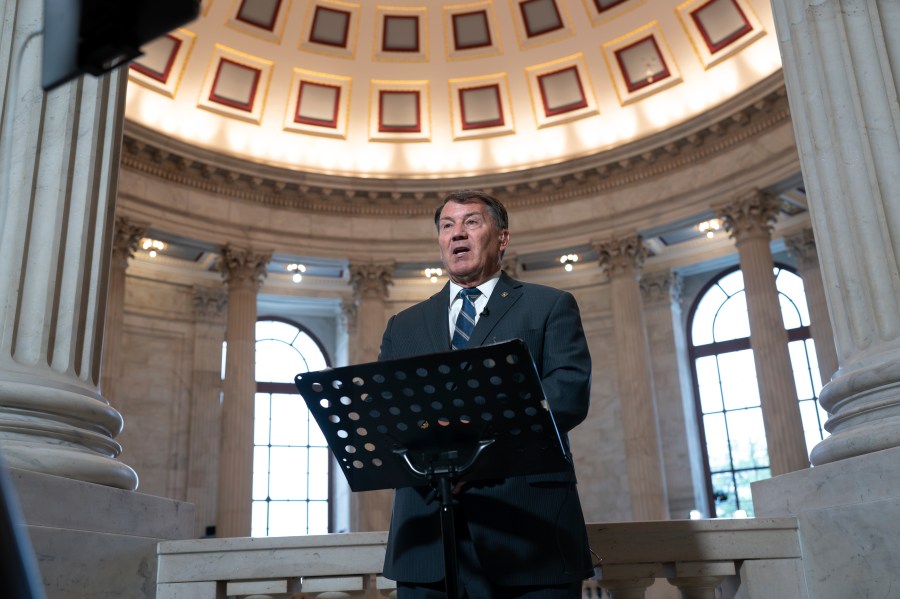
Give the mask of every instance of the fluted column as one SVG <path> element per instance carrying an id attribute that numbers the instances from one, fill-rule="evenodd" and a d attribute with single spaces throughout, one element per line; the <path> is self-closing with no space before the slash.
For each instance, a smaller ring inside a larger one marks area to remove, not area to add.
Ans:
<path id="1" fill-rule="evenodd" d="M 625 439 L 626 459 L 633 518 L 637 520 L 663 520 L 669 517 L 665 480 L 660 448 L 656 404 L 646 327 L 642 310 L 641 295 L 638 278 L 646 253 L 642 238 L 632 235 L 594 243 L 601 269 L 607 273 L 610 282 L 622 424 Z"/>
<path id="2" fill-rule="evenodd" d="M 829 315 L 822 275 L 813 232 L 810 228 L 785 238 L 786 245 L 796 258 L 798 269 L 802 278 L 810 317 L 810 328 L 815 344 L 817 358 L 822 384 L 827 383 L 838 368 L 837 354 L 834 341 L 834 334 Z"/>
<path id="3" fill-rule="evenodd" d="M 113 391 L 113 384 L 121 374 L 120 366 L 122 353 L 122 333 L 124 313 L 126 270 L 130 259 L 134 257 L 134 253 L 140 240 L 145 234 L 147 228 L 133 223 L 124 217 L 116 217 L 112 251 L 105 327 L 104 331 L 101 376 L 101 391 L 105 397 L 115 398 Z"/>
<path id="4" fill-rule="evenodd" d="M 352 340 L 349 349 L 349 362 L 353 364 L 375 361 L 379 353 L 381 340 L 386 323 L 386 311 L 385 302 L 388 296 L 388 289 L 393 283 L 394 263 L 350 263 L 350 282 L 353 288 L 356 309 Z M 392 493 L 386 490 L 353 493 L 351 497 L 351 530 L 360 532 L 387 530 L 390 520 Z"/>
<path id="5" fill-rule="evenodd" d="M 807 468 L 809 465 L 797 395 L 788 348 L 788 339 L 783 320 L 774 274 L 774 264 L 770 250 L 771 224 L 777 216 L 779 204 L 777 199 L 758 191 L 753 191 L 720 208 L 718 216 L 733 239 L 738 250 L 749 318 L 751 348 L 753 352 L 771 471 L 773 476 Z"/>
<path id="6" fill-rule="evenodd" d="M 900 446 L 900 313 L 900 126 L 900 89 L 900 7 L 895 0 L 833 0 L 827 1 L 773 0 L 773 10 L 783 57 L 786 84 L 830 312 L 840 369 L 822 391 L 819 402 L 832 416 L 825 425 L 832 435 L 814 448 L 811 459 L 817 465 Z"/>
<path id="7" fill-rule="evenodd" d="M 25 50 L 21 75 L 15 83 L 10 70 L 27 36 L 39 28 L 43 18 L 43 2 L 4 2 L 5 19 L 0 22 L 0 53 L 5 67 L 0 73 L 3 119 L 0 129 L 0 163 L 9 168 L 0 174 L 0 198 L 0 452 L 9 466 L 131 490 L 137 488 L 137 474 L 116 458 L 122 449 L 114 439 L 124 425 L 121 416 L 100 393 L 100 367 L 113 232 L 113 215 L 122 132 L 126 73 L 120 71 L 100 78 L 86 77 L 45 94 L 40 90 L 41 38 L 33 39 Z M 10 110 L 13 89 L 17 93 L 14 120 Z"/>
<path id="8" fill-rule="evenodd" d="M 706 486 L 702 450 L 693 394 L 688 345 L 682 319 L 681 299 L 683 281 L 679 275 L 669 270 L 642 272 L 639 284 L 649 345 L 652 349 L 651 369 L 653 376 L 669 510 L 672 517 L 678 519 L 688 518 L 692 509 L 707 511 Z"/>
<path id="9" fill-rule="evenodd" d="M 226 369 L 223 394 L 220 456 L 217 501 L 216 537 L 250 536 L 251 522 L 254 412 L 256 384 L 255 379 L 255 327 L 257 316 L 257 292 L 266 274 L 265 268 L 272 255 L 229 246 L 222 249 L 222 272 L 228 286 L 226 336 Z"/>
<path id="10" fill-rule="evenodd" d="M 207 527 L 216 525 L 216 505 L 221 429 L 221 410 L 223 387 L 221 375 L 222 345 L 224 340 L 227 297 L 224 289 L 196 285 L 194 289 L 193 300 L 195 322 L 194 327 L 193 369 L 191 387 L 187 488 L 187 501 L 195 505 L 195 536 L 204 537 Z"/>

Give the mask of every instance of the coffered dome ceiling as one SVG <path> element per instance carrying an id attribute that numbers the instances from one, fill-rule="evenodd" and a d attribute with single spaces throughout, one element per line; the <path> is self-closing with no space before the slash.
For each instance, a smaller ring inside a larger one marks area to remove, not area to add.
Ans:
<path id="1" fill-rule="evenodd" d="M 146 46 L 145 53 L 130 69 L 126 116 L 131 122 L 202 149 L 266 165 L 319 174 L 374 178 L 446 178 L 519 171 L 592 155 L 654 135 L 698 117 L 781 69 L 769 2 L 759 0 L 503 0 L 468 2 L 349 2 L 334 0 L 203 0 L 200 19 Z"/>

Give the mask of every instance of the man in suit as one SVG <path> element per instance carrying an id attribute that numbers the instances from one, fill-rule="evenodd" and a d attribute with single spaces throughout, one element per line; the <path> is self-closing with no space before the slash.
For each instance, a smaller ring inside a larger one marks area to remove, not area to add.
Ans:
<path id="1" fill-rule="evenodd" d="M 484 192 L 467 190 L 448 194 L 434 214 L 440 252 L 450 280 L 438 294 L 390 318 L 384 333 L 379 360 L 391 360 L 520 338 L 527 344 L 568 453 L 567 432 L 585 419 L 589 406 L 591 362 L 576 302 L 571 294 L 549 287 L 519 282 L 501 271 L 501 260 L 510 238 L 507 212 L 500 202 Z M 455 516 L 461 597 L 469 599 L 573 599 L 581 597 L 581 581 L 592 575 L 592 563 L 573 469 L 563 473 L 521 476 L 457 485 Z M 398 599 L 437 599 L 446 597 L 438 500 L 429 497 L 429 487 L 398 489 L 395 496 L 383 575 L 398 582 Z"/>

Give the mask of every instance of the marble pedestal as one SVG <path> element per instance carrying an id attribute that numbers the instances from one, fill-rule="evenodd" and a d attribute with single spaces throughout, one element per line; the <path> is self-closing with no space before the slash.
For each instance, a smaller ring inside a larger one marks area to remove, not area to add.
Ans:
<path id="1" fill-rule="evenodd" d="M 160 541 L 190 538 L 193 534 L 194 507 L 190 504 L 60 477 L 10 468 L 9 473 L 27 528 L 48 599 L 156 599 L 157 545 Z"/>
<path id="2" fill-rule="evenodd" d="M 809 596 L 816 599 L 877 598 L 896 597 L 900 591 L 897 580 L 900 567 L 900 448 L 892 448 L 817 466 L 811 469 L 790 473 L 755 483 L 752 487 L 754 506 L 757 517 L 793 515 L 797 517 L 801 545 L 803 569 Z"/>

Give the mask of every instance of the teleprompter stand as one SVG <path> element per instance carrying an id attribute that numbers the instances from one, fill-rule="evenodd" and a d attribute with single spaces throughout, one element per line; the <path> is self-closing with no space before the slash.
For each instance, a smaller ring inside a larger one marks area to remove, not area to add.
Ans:
<path id="1" fill-rule="evenodd" d="M 493 345 L 389 361 L 362 364 L 296 375 L 295 384 L 325 436 L 353 492 L 430 485 L 440 502 L 440 508 L 447 598 L 458 597 L 458 569 L 453 508 L 453 489 L 457 482 L 568 471 L 571 467 L 544 395 L 534 363 L 524 342 L 517 339 Z"/>

